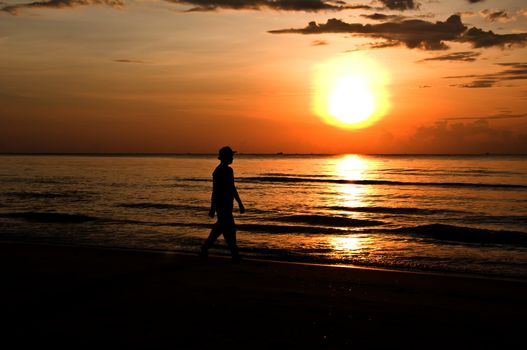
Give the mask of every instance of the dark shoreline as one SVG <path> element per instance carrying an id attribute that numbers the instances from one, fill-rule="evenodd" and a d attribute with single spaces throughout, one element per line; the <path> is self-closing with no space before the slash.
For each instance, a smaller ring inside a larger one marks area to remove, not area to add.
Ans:
<path id="1" fill-rule="evenodd" d="M 247 252 L 242 249 L 241 252 L 244 256 L 245 261 L 247 262 L 293 265 L 329 268 L 336 268 L 387 272 L 428 276 L 447 277 L 469 279 L 477 279 L 495 281 L 517 282 L 527 284 L 527 278 L 522 277 L 494 274 L 488 274 L 472 272 L 457 271 L 416 268 L 412 269 L 408 268 L 393 266 L 357 264 L 327 261 L 304 260 L 296 258 L 281 259 L 273 257 L 260 257 L 252 255 L 248 256 Z M 54 243 L 43 241 L 32 241 L 0 240 L 0 246 L 5 245 L 29 246 L 31 250 L 33 246 L 41 247 L 58 248 L 84 249 L 137 254 L 160 254 L 195 258 L 198 250 L 192 252 L 188 250 L 178 250 L 147 248 L 140 248 L 83 244 Z M 222 246 L 224 254 L 211 253 L 211 259 L 230 261 L 230 254 L 227 246 Z"/>
<path id="2" fill-rule="evenodd" d="M 20 348 L 26 345 L 66 345 L 72 348 L 106 345 L 153 348 L 165 347 L 202 349 L 214 347 L 249 348 L 290 347 L 325 348 L 377 347 L 433 348 L 456 347 L 505 348 L 523 342 L 524 318 L 527 307 L 527 282 L 364 269 L 251 260 L 236 265 L 226 258 L 213 257 L 206 261 L 185 254 L 29 244 L 0 243 L 2 308 L 7 325 L 3 329 L 7 341 L 13 341 Z"/>

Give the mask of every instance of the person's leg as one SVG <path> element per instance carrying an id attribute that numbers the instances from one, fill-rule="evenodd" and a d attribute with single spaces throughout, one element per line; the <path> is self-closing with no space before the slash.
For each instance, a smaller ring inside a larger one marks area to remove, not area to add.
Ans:
<path id="1" fill-rule="evenodd" d="M 233 229 L 225 230 L 223 234 L 226 242 L 231 252 L 232 259 L 236 261 L 240 260 L 239 250 L 237 246 L 236 239 L 236 231 L 235 227 L 231 228 Z"/>
<path id="2" fill-rule="evenodd" d="M 226 242 L 231 252 L 231 255 L 234 260 L 240 260 L 239 251 L 236 241 L 236 228 L 235 224 L 234 219 L 231 214 L 224 223 L 223 235 Z"/>
<path id="3" fill-rule="evenodd" d="M 208 237 L 202 245 L 201 248 L 201 255 L 205 257 L 208 255 L 208 249 L 210 249 L 216 240 L 221 234 L 221 226 L 219 220 L 213 225 L 213 227 Z"/>

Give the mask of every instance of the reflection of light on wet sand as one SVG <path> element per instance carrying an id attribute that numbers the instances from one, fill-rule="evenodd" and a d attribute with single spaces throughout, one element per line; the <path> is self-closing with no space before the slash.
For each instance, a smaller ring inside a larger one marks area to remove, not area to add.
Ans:
<path id="1" fill-rule="evenodd" d="M 363 235 L 351 235 L 349 236 L 344 236 L 332 237 L 329 242 L 332 246 L 336 257 L 341 258 L 347 255 L 353 255 L 360 254 L 364 251 L 370 249 L 372 243 L 371 238 Z"/>
<path id="2" fill-rule="evenodd" d="M 368 160 L 357 155 L 347 155 L 336 161 L 334 174 L 339 178 L 346 180 L 364 180 L 364 174 L 367 173 L 369 166 Z M 353 184 L 340 184 L 335 187 L 335 192 L 339 193 L 339 195 L 336 199 L 334 205 L 339 206 L 357 207 L 363 205 L 363 198 L 369 189 L 366 186 Z"/>
<path id="3" fill-rule="evenodd" d="M 362 242 L 363 238 L 356 236 L 349 236 L 345 237 L 336 237 L 332 238 L 332 243 L 334 247 L 335 250 L 339 251 L 343 251 L 357 250 L 361 248 L 362 246 Z"/>

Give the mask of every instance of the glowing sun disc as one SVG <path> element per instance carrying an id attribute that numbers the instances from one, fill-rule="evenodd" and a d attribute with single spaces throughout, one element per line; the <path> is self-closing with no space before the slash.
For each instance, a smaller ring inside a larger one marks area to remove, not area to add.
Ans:
<path id="1" fill-rule="evenodd" d="M 343 128 L 363 128 L 371 125 L 385 115 L 389 107 L 387 88 L 388 76 L 384 69 L 372 59 L 363 54 L 358 55 L 338 57 L 323 63 L 316 67 L 314 82 L 314 90 L 313 109 L 326 123 Z"/>
<path id="2" fill-rule="evenodd" d="M 348 124 L 353 124 L 362 122 L 372 115 L 375 109 L 375 103 L 374 98 L 365 81 L 359 77 L 350 76 L 338 79 L 334 84 L 334 86 L 328 97 L 328 112 L 337 119 L 343 123 Z"/>

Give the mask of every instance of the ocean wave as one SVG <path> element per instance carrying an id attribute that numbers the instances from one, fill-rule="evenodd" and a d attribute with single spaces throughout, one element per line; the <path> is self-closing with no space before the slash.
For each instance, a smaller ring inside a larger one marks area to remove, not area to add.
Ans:
<path id="1" fill-rule="evenodd" d="M 443 213 L 463 213 L 463 211 L 459 211 L 442 209 L 427 209 L 423 208 L 403 207 L 382 207 L 378 206 L 366 207 L 356 207 L 334 206 L 328 206 L 324 207 L 318 207 L 324 209 L 328 209 L 332 210 L 352 212 L 373 213 L 391 214 L 414 215 L 431 215 Z"/>
<path id="2" fill-rule="evenodd" d="M 72 177 L 56 178 L 30 178 L 10 177 L 6 177 L 2 179 L 2 183 L 13 183 L 36 184 L 78 184 L 78 179 Z"/>
<path id="3" fill-rule="evenodd" d="M 309 178 L 329 178 L 333 177 L 331 175 L 321 174 L 301 174 L 281 173 L 262 173 L 261 176 L 270 176 L 289 177 L 300 177 L 300 178 L 304 177 Z"/>
<path id="4" fill-rule="evenodd" d="M 303 223 L 313 225 L 319 225 L 337 227 L 355 227 L 376 226 L 385 224 L 381 221 L 371 220 L 362 220 L 338 216 L 309 215 L 290 215 L 292 216 L 287 216 L 275 218 L 275 220 L 283 222 Z"/>
<path id="5" fill-rule="evenodd" d="M 41 199 L 39 198 L 45 199 L 62 198 L 69 197 L 68 195 L 63 193 L 41 192 L 8 192 L 4 193 L 1 193 L 0 195 L 8 197 L 14 197 L 22 199 Z"/>
<path id="6" fill-rule="evenodd" d="M 394 232 L 409 234 L 421 237 L 425 237 L 443 241 L 449 241 L 469 243 L 492 244 L 506 244 L 527 246 L 527 233 L 514 231 L 510 231 L 492 230 L 468 227 L 440 224 L 430 224 L 411 227 L 401 228 L 391 230 Z"/>
<path id="7" fill-rule="evenodd" d="M 334 228 L 311 226 L 284 225 L 264 224 L 246 224 L 242 223 L 236 225 L 238 231 L 243 231 L 264 233 L 277 234 L 344 234 L 348 234 L 349 232 L 345 230 Z"/>
<path id="8" fill-rule="evenodd" d="M 335 228 L 311 226 L 287 225 L 266 224 L 244 223 L 237 223 L 236 225 L 237 231 L 253 232 L 269 234 L 349 234 L 349 231 L 341 229 Z M 153 226 L 169 226 L 182 227 L 212 229 L 212 224 L 204 223 L 192 223 L 170 222 L 165 223 L 148 223 Z"/>
<path id="9" fill-rule="evenodd" d="M 210 208 L 204 206 L 184 205 L 180 204 L 162 203 L 143 202 L 139 203 L 127 203 L 117 204 L 118 207 L 138 209 L 178 209 L 191 210 L 202 211 L 206 211 Z"/>
<path id="10" fill-rule="evenodd" d="M 187 182 L 210 182 L 212 185 L 212 178 L 203 178 L 193 177 L 191 178 L 177 178 L 173 179 L 176 181 Z"/>
<path id="11" fill-rule="evenodd" d="M 0 195 L 8 197 L 15 197 L 21 199 L 27 200 L 36 199 L 44 199 L 67 198 L 80 198 L 93 195 L 95 193 L 75 191 L 69 192 L 38 192 L 22 191 L 20 192 L 9 192 L 1 193 Z"/>
<path id="12" fill-rule="evenodd" d="M 469 227 L 440 224 L 432 224 L 398 228 L 366 228 L 355 231 L 346 230 L 345 228 L 333 227 L 318 226 L 311 224 L 309 226 L 299 225 L 282 225 L 262 223 L 236 223 L 237 230 L 243 232 L 243 231 L 270 234 L 324 234 L 347 235 L 356 233 L 361 234 L 388 235 L 394 234 L 401 235 L 409 235 L 421 238 L 427 238 L 439 241 L 450 242 L 488 244 L 505 244 L 519 246 L 527 246 L 527 233 L 523 232 L 513 231 L 492 230 Z M 186 223 L 173 222 L 169 223 L 143 223 L 155 226 L 172 226 L 210 229 L 213 224 L 203 223 Z M 364 224 L 363 227 L 372 225 Z"/>
<path id="13" fill-rule="evenodd" d="M 527 185 L 513 184 L 502 184 L 480 183 L 448 182 L 410 182 L 381 180 L 356 180 L 334 179 L 330 179 L 291 177 L 269 176 L 260 176 L 258 177 L 244 177 L 236 179 L 239 182 L 251 182 L 284 183 L 321 183 L 344 184 L 367 185 L 401 186 L 416 186 L 439 187 L 450 187 L 473 188 L 490 188 L 513 189 L 527 189 Z"/>
<path id="14" fill-rule="evenodd" d="M 13 212 L 11 213 L 1 213 L 0 217 L 3 217 L 16 219 L 20 219 L 31 222 L 54 223 L 80 223 L 100 220 L 94 217 L 85 215 L 75 214 L 44 212 Z"/>
<path id="15" fill-rule="evenodd" d="M 513 224 L 524 224 L 527 228 L 527 216 L 517 215 L 500 216 L 490 215 L 472 215 L 465 217 L 468 221 L 482 223 L 487 223 L 502 224 L 506 223 Z"/>
<path id="16" fill-rule="evenodd" d="M 498 170 L 482 169 L 465 169 L 447 170 L 425 169 L 417 169 L 397 168 L 386 168 L 382 169 L 378 169 L 374 172 L 381 174 L 393 174 L 398 175 L 403 173 L 406 175 L 427 176 L 431 175 L 436 176 L 450 176 L 457 177 L 476 176 L 476 177 L 492 175 L 523 175 L 523 173 L 515 171 Z"/>
<path id="17" fill-rule="evenodd" d="M 205 213 L 209 213 L 210 206 L 187 205 L 183 204 L 162 203 L 146 202 L 141 202 L 139 203 L 125 203 L 117 204 L 116 206 L 124 208 L 137 209 L 146 209 L 169 210 L 186 210 L 197 211 Z M 246 208 L 246 214 L 268 214 L 268 211 L 263 210 L 250 207 L 252 208 Z M 235 207 L 234 211 L 238 210 Z"/>

